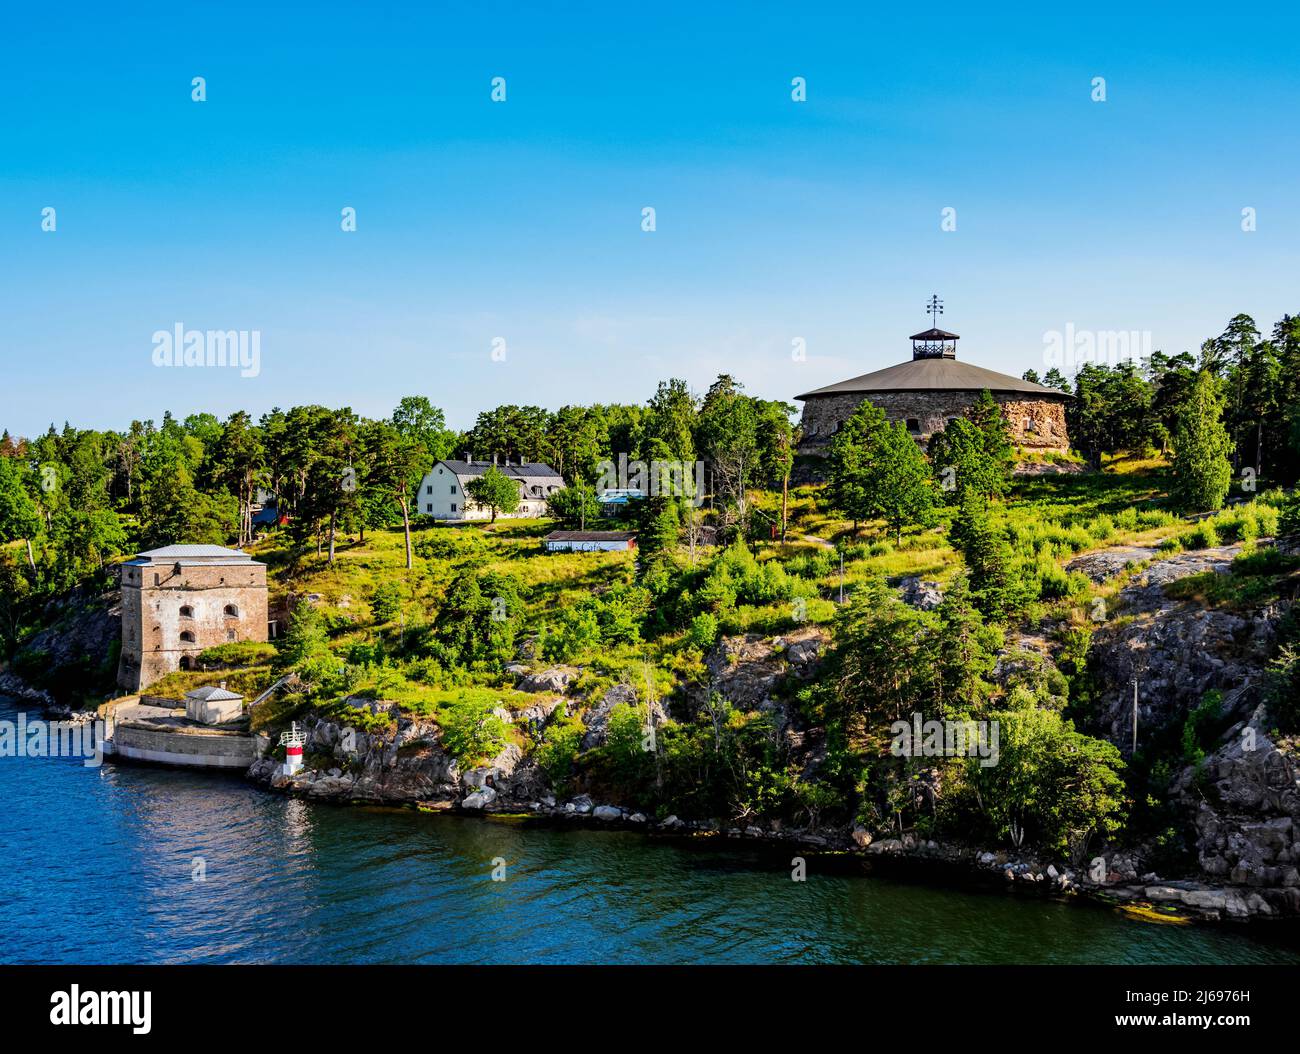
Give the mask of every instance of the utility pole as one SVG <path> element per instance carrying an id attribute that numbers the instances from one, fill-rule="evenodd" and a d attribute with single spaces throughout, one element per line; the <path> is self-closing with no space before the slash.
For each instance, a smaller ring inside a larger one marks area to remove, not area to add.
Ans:
<path id="1" fill-rule="evenodd" d="M 1138 679 L 1136 675 L 1132 678 L 1133 690 L 1132 731 L 1132 754 L 1136 756 L 1137 744 L 1138 722 Z"/>

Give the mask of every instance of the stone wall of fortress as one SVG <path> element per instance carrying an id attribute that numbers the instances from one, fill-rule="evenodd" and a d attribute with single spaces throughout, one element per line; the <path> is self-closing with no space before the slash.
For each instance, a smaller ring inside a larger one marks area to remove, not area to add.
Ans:
<path id="1" fill-rule="evenodd" d="M 995 393 L 994 397 L 1001 406 L 1013 443 L 1032 453 L 1067 452 L 1069 447 L 1063 400 L 1037 399 L 1028 394 Z M 914 433 L 919 441 L 926 442 L 932 434 L 943 429 L 949 419 L 961 416 L 978 400 L 980 392 L 948 391 L 888 392 L 872 394 L 869 400 L 882 409 L 891 422 L 917 420 L 920 430 Z M 798 452 L 806 454 L 821 454 L 842 424 L 867 397 L 859 392 L 811 397 L 805 401 L 802 420 L 803 439 Z"/>
<path id="2" fill-rule="evenodd" d="M 195 660 L 204 649 L 231 642 L 268 640 L 268 607 L 266 565 L 255 561 L 234 563 L 186 564 L 178 575 L 169 563 L 142 566 L 124 565 L 122 576 L 122 639 L 117 684 L 136 693 L 160 678 Z"/>

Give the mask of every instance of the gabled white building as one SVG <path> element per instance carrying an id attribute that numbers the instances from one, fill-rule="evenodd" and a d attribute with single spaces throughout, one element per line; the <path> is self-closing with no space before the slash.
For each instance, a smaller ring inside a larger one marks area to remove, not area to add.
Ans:
<path id="1" fill-rule="evenodd" d="M 421 481 L 416 503 L 416 514 L 442 520 L 467 520 L 490 519 L 491 509 L 477 507 L 466 492 L 466 485 L 484 474 L 494 463 L 490 461 L 458 460 L 444 460 L 437 462 Z M 510 517 L 516 518 L 533 518 L 547 515 L 548 496 L 565 486 L 563 479 L 553 468 L 543 463 L 511 463 L 507 460 L 494 465 L 497 469 L 517 482 L 520 490 L 520 506 Z"/>

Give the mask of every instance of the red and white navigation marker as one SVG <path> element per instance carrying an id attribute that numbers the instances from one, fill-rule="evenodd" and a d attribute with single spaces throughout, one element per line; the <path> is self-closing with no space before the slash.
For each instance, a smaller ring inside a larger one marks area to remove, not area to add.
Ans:
<path id="1" fill-rule="evenodd" d="M 297 724 L 293 721 L 290 731 L 281 733 L 279 742 L 285 749 L 284 774 L 291 776 L 301 769 L 303 764 L 303 750 L 306 739 L 305 734 L 299 730 Z"/>

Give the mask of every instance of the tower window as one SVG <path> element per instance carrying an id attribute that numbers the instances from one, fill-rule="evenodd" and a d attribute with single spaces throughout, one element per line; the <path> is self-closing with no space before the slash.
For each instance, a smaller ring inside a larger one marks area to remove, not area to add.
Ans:
<path id="1" fill-rule="evenodd" d="M 183 618 L 194 618 L 194 613 L 193 608 L 188 605 L 180 607 L 180 616 Z"/>
<path id="2" fill-rule="evenodd" d="M 919 434 L 921 430 L 919 419 L 913 418 L 906 418 L 906 427 L 909 433 L 915 434 Z"/>
<path id="3" fill-rule="evenodd" d="M 236 605 L 228 604 L 224 608 L 224 616 L 228 618 L 240 618 L 240 613 Z"/>
<path id="4" fill-rule="evenodd" d="M 189 631 L 185 631 L 180 634 L 180 639 L 182 643 L 195 643 L 195 636 L 193 632 Z"/>

